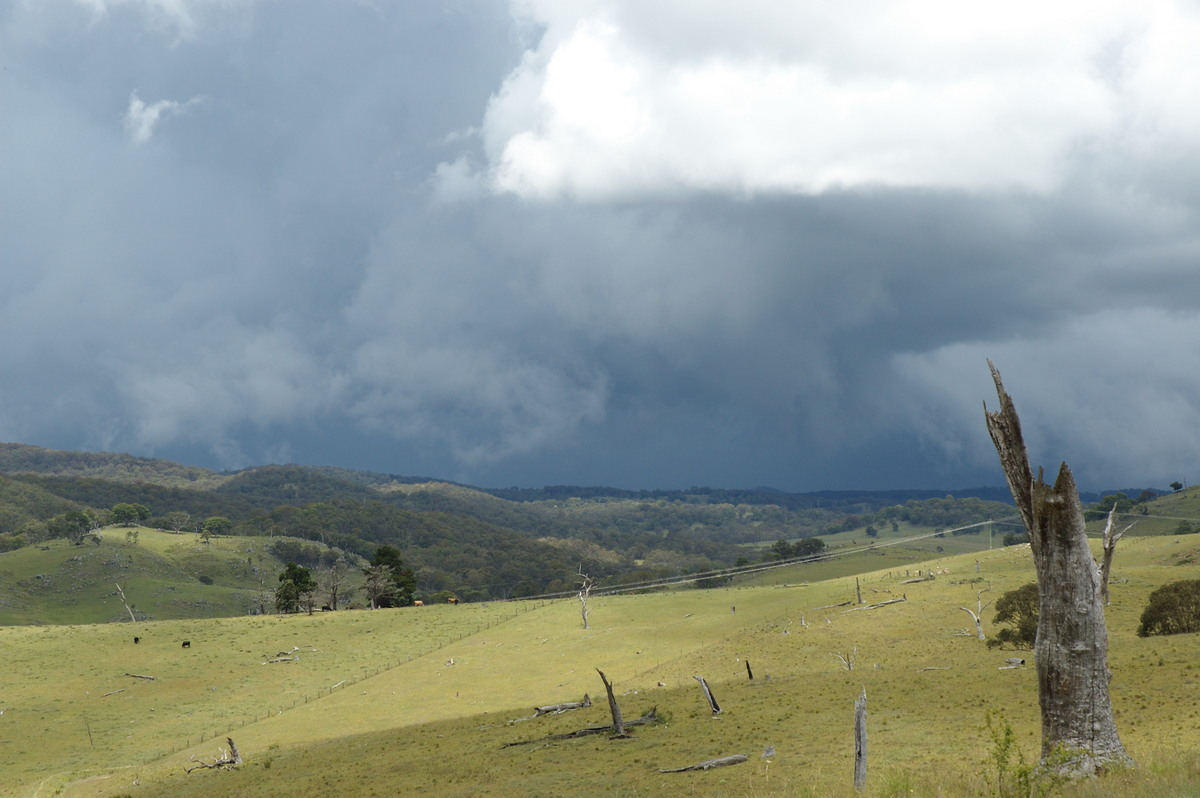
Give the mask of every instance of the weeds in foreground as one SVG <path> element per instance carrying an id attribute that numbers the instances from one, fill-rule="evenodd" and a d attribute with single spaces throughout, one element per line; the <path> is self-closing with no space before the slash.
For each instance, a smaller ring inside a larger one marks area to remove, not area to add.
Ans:
<path id="1" fill-rule="evenodd" d="M 989 709 L 985 719 L 986 728 L 992 743 L 989 757 L 982 774 L 992 798 L 1045 798 L 1058 792 L 1065 781 L 1061 767 L 1069 758 L 1067 752 L 1056 752 L 1049 762 L 1029 764 L 1016 741 L 1016 736 L 1003 714 L 996 710 Z"/>

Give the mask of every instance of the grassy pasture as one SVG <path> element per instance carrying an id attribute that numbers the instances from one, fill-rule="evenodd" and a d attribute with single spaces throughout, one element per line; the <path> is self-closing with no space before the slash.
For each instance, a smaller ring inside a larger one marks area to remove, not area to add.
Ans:
<path id="1" fill-rule="evenodd" d="M 245 615 L 256 599 L 258 578 L 255 569 L 262 569 L 270 587 L 284 564 L 265 550 L 266 538 L 220 537 L 205 545 L 195 533 L 176 534 L 138 527 L 138 544 L 130 545 L 124 541 L 128 528 L 110 527 L 100 531 L 101 543 L 77 546 L 61 539 L 0 554 L 0 625 L 103 623 L 128 620 L 128 614 L 115 592 L 114 581 L 119 579 L 134 610 L 153 618 L 204 618 Z M 200 583 L 200 576 L 210 577 L 212 584 Z"/>
<path id="2" fill-rule="evenodd" d="M 799 565 L 784 584 L 592 598 L 591 630 L 581 629 L 578 603 L 464 605 L 316 615 L 0 629 L 4 666 L 0 681 L 0 760 L 5 777 L 0 794 L 28 796 L 349 795 L 566 795 L 600 791 L 623 795 L 851 795 L 851 707 L 861 688 L 869 693 L 870 795 L 976 795 L 988 792 L 982 773 L 990 745 L 983 724 L 987 709 L 1002 709 L 1029 758 L 1039 750 L 1034 668 L 999 670 L 1008 652 L 991 651 L 964 631 L 979 589 L 987 601 L 1034 578 L 1026 546 L 945 557 L 915 566 L 941 571 L 935 581 L 906 584 L 894 563 L 860 575 L 867 602 L 907 595 L 908 601 L 872 610 L 826 606 L 854 598 L 854 577 L 816 580 Z M 1200 576 L 1200 536 L 1127 538 L 1118 550 L 1109 618 L 1113 698 L 1123 739 L 1142 769 L 1069 792 L 1073 795 L 1184 795 L 1200 791 L 1199 708 L 1193 697 L 1200 677 L 1200 635 L 1139 639 L 1133 634 L 1149 591 L 1170 580 Z M 597 666 L 614 681 L 627 719 L 656 705 L 667 720 L 620 742 L 594 737 L 501 748 L 506 743 L 608 722 Z M 240 771 L 183 773 L 190 756 L 213 759 L 228 730 L 247 759 Z M 657 770 L 736 753 L 748 754 L 748 763 L 701 773 L 659 774 Z M 513 723 L 538 705 L 579 699 L 586 691 L 596 701 L 589 709 Z M 693 675 L 705 675 L 726 712 L 712 719 Z M 299 647 L 300 661 L 263 665 L 264 655 Z M 156 675 L 154 682 L 126 677 L 125 672 Z M 144 641 L 135 648 L 130 637 L 144 627 Z M 853 672 L 836 660 L 855 655 Z M 759 756 L 771 744 L 776 756 Z"/>

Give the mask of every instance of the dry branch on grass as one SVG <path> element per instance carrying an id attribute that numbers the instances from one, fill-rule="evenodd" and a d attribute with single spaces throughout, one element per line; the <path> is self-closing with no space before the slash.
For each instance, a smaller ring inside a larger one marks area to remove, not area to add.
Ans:
<path id="1" fill-rule="evenodd" d="M 128 677 L 154 681 L 158 679 L 155 676 L 135 674 L 126 672 L 124 675 Z"/>
<path id="2" fill-rule="evenodd" d="M 843 611 L 842 615 L 852 612 L 864 610 L 872 610 L 893 604 L 907 601 L 906 597 L 902 597 L 873 604 L 856 607 Z"/>
<path id="3" fill-rule="evenodd" d="M 195 764 L 191 767 L 186 768 L 186 772 L 189 773 L 195 770 L 204 768 L 211 769 L 229 769 L 241 765 L 243 761 L 239 751 L 231 737 L 227 737 L 227 742 L 229 746 L 229 750 L 219 749 L 220 756 L 211 763 L 204 762 L 193 757 L 192 760 Z"/>
<path id="4" fill-rule="evenodd" d="M 539 716 L 547 714 L 560 714 L 567 711 L 581 708 L 590 707 L 592 703 L 589 695 L 585 694 L 582 701 L 576 702 L 567 702 L 539 707 L 535 707 L 535 716 Z"/>
<path id="5" fill-rule="evenodd" d="M 830 653 L 831 661 L 839 663 L 842 666 L 849 672 L 853 671 L 855 665 L 857 653 L 857 648 L 855 645 L 849 655 L 844 655 L 834 652 Z"/>
<path id="6" fill-rule="evenodd" d="M 737 754 L 714 759 L 688 766 L 677 768 L 663 769 L 659 769 L 658 773 L 671 773 L 701 771 L 706 771 L 713 768 L 737 764 L 748 761 L 748 757 L 743 754 Z"/>
<path id="7" fill-rule="evenodd" d="M 547 736 L 542 738 L 504 743 L 501 748 L 511 747 L 551 741 L 579 738 L 596 734 L 608 733 L 615 729 L 612 725 L 589 727 L 571 732 Z M 657 707 L 654 707 L 645 715 L 634 720 L 624 722 L 623 727 L 627 727 L 647 725 L 658 722 Z"/>

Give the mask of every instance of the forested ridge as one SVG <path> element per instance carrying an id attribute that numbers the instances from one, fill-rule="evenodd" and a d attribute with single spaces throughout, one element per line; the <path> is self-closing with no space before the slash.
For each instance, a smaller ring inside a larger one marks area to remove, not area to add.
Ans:
<path id="1" fill-rule="evenodd" d="M 367 559 L 379 545 L 396 546 L 416 575 L 421 592 L 454 591 L 469 599 L 508 597 L 571 589 L 580 570 L 610 584 L 695 573 L 771 556 L 767 546 L 776 541 L 835 535 L 881 523 L 946 528 L 1011 513 L 1012 506 L 989 500 L 999 490 L 977 489 L 959 497 L 932 491 L 850 491 L 791 494 L 768 489 L 733 490 L 695 487 L 684 491 L 631 491 L 598 487 L 486 490 L 454 483 L 335 468 L 271 465 L 222 474 L 163 461 L 117 454 L 52 451 L 18 444 L 1 444 L 0 463 L 0 549 L 11 549 L 56 537 L 64 516 L 112 521 L 111 508 L 131 505 L 145 509 L 144 525 L 180 532 L 199 532 L 209 519 L 228 519 L 228 525 L 208 526 L 240 535 L 307 540 Z M 320 560 L 318 546 L 293 552 L 298 560 Z"/>

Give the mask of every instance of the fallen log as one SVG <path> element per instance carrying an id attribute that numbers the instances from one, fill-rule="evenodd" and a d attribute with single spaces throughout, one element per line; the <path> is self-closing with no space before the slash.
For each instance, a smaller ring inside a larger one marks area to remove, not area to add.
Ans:
<path id="1" fill-rule="evenodd" d="M 583 700 L 578 702 L 567 702 L 539 707 L 535 707 L 535 717 L 550 714 L 560 714 L 564 712 L 576 709 L 590 707 L 592 703 L 589 695 L 585 694 Z"/>
<path id="2" fill-rule="evenodd" d="M 610 725 L 589 727 L 571 732 L 547 736 L 542 738 L 504 743 L 501 748 L 517 746 L 541 742 L 569 739 L 574 739 L 596 734 L 608 733 L 614 731 L 614 726 Z M 631 721 L 624 721 L 624 727 L 648 725 L 658 721 L 657 707 L 653 707 L 646 715 Z"/>
<path id="3" fill-rule="evenodd" d="M 906 597 L 905 597 L 888 600 L 874 604 L 851 608 L 851 609 L 843 611 L 843 614 L 856 611 L 865 610 L 871 610 L 883 607 L 889 605 L 906 601 Z"/>
<path id="4" fill-rule="evenodd" d="M 198 760 L 193 757 L 191 761 L 196 762 L 193 766 L 185 769 L 187 773 L 203 768 L 216 769 L 229 769 L 241 765 L 243 761 L 239 751 L 231 737 L 227 737 L 227 742 L 229 746 L 228 752 L 220 748 L 220 756 L 212 762 L 208 763 Z"/>
<path id="5" fill-rule="evenodd" d="M 143 675 L 128 673 L 123 674 L 128 677 L 149 680 L 156 680 L 156 677 L 147 675 Z"/>
<path id="6" fill-rule="evenodd" d="M 658 772 L 663 773 L 672 773 L 698 771 L 706 771 L 712 768 L 737 764 L 748 761 L 748 756 L 741 754 L 737 754 L 714 759 L 688 766 L 677 768 L 663 769 L 659 769 Z"/>

